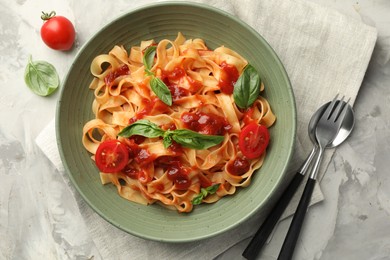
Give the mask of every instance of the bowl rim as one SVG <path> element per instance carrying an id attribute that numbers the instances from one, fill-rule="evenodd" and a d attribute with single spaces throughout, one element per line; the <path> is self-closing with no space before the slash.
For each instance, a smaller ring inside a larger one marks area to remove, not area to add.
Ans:
<path id="1" fill-rule="evenodd" d="M 142 238 L 161 242 L 176 243 L 181 243 L 197 241 L 213 237 L 226 232 L 242 224 L 254 215 L 264 203 L 266 203 L 269 199 L 281 185 L 281 180 L 286 177 L 288 167 L 291 161 L 296 139 L 297 123 L 296 103 L 293 90 L 290 79 L 286 70 L 278 55 L 273 48 L 264 37 L 247 23 L 232 14 L 211 5 L 185 1 L 162 1 L 164 2 L 151 3 L 132 8 L 122 14 L 115 17 L 106 22 L 103 26 L 98 28 L 84 43 L 77 52 L 70 67 L 69 67 L 61 85 L 64 86 L 70 76 L 70 72 L 75 65 L 74 61 L 78 60 L 90 43 L 97 37 L 99 32 L 111 26 L 111 24 L 116 22 L 127 16 L 152 8 L 163 6 L 183 6 L 194 7 L 214 12 L 227 17 L 231 20 L 243 27 L 244 27 L 259 39 L 269 51 L 279 69 L 281 70 L 283 76 L 283 80 L 287 83 L 289 100 L 293 108 L 292 113 L 292 122 L 290 134 L 291 143 L 288 150 L 285 163 L 279 178 L 275 179 L 275 184 L 272 188 L 272 192 L 268 193 L 263 202 L 261 203 L 238 221 L 218 231 L 195 237 L 183 238 L 178 239 L 174 238 L 164 238 L 152 236 L 126 229 L 114 220 L 107 216 L 86 196 L 73 175 L 68 164 L 61 139 L 60 117 L 61 111 L 61 103 L 66 90 L 63 86 L 60 92 L 60 96 L 57 102 L 55 120 L 55 125 L 57 145 L 64 168 L 74 187 L 83 199 L 93 210 L 97 214 L 112 225 L 129 234 Z"/>

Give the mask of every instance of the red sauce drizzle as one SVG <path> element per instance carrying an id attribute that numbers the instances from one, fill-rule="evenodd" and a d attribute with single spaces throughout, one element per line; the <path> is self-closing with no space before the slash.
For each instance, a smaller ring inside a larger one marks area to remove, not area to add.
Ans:
<path id="1" fill-rule="evenodd" d="M 164 186 L 162 183 L 156 183 L 153 185 L 156 190 L 161 192 L 162 191 L 163 191 L 165 187 Z"/>
<path id="2" fill-rule="evenodd" d="M 171 93 L 173 101 L 175 101 L 185 96 L 189 96 L 190 95 L 190 91 L 188 91 L 188 90 L 178 86 L 174 84 L 170 84 L 168 85 L 167 85 Z"/>
<path id="3" fill-rule="evenodd" d="M 128 66 L 126 64 L 122 64 L 122 65 L 118 67 L 118 68 L 114 70 L 109 73 L 108 74 L 104 79 L 106 86 L 111 87 L 112 87 L 114 80 L 120 76 L 131 74 L 130 73 Z"/>
<path id="4" fill-rule="evenodd" d="M 179 99 L 184 96 L 188 96 L 190 93 L 188 90 L 183 88 L 179 86 L 174 82 L 176 82 L 181 78 L 186 76 L 186 73 L 184 69 L 180 67 L 176 67 L 171 71 L 162 71 L 162 73 L 161 77 L 164 83 L 166 84 L 170 91 L 172 96 L 173 101 L 175 101 Z"/>
<path id="5" fill-rule="evenodd" d="M 172 157 L 162 156 L 164 157 L 159 157 L 155 162 L 155 167 L 160 167 L 166 171 L 168 179 L 172 181 L 174 184 L 176 189 L 181 190 L 187 190 L 191 185 L 191 181 L 188 176 L 188 170 L 190 170 L 183 165 L 178 157 Z"/>
<path id="6" fill-rule="evenodd" d="M 146 149 L 142 148 L 141 148 L 136 155 L 134 159 L 140 165 L 146 165 L 153 162 L 156 158 L 157 157 L 153 154 L 150 154 Z"/>
<path id="7" fill-rule="evenodd" d="M 127 166 L 123 169 L 123 173 L 127 175 L 129 177 L 133 179 L 138 179 L 138 173 L 139 171 L 135 169 L 130 167 L 131 166 Z"/>
<path id="8" fill-rule="evenodd" d="M 133 137 L 136 137 L 134 136 L 131 137 L 123 140 L 123 141 L 126 145 L 129 153 L 129 158 L 131 159 L 135 158 L 138 153 L 140 149 L 140 148 L 137 142 Z"/>
<path id="9" fill-rule="evenodd" d="M 202 188 L 206 188 L 212 185 L 211 179 L 210 181 L 203 173 L 199 173 L 198 176 L 200 184 L 200 185 Z"/>
<path id="10" fill-rule="evenodd" d="M 203 85 L 202 82 L 196 80 L 191 78 L 192 77 L 187 77 L 188 81 L 190 85 L 190 91 L 191 93 L 195 93 L 200 89 L 204 86 Z"/>
<path id="11" fill-rule="evenodd" d="M 220 88 L 221 92 L 227 94 L 231 94 L 233 93 L 234 85 L 238 79 L 239 75 L 238 71 L 234 65 L 227 64 L 225 61 L 220 64 L 221 69 L 221 73 L 218 85 Z"/>
<path id="12" fill-rule="evenodd" d="M 245 126 L 246 125 L 247 125 L 254 121 L 255 121 L 252 117 L 254 112 L 254 108 L 252 107 L 249 108 L 244 111 L 242 122 L 243 121 Z"/>
<path id="13" fill-rule="evenodd" d="M 183 77 L 186 76 L 186 72 L 185 72 L 184 68 L 179 67 L 175 67 L 173 71 L 162 71 L 162 76 L 164 79 L 171 80 L 178 80 Z"/>
<path id="14" fill-rule="evenodd" d="M 162 73 L 161 77 L 164 82 L 168 87 L 172 95 L 173 101 L 175 101 L 183 97 L 188 96 L 192 93 L 196 92 L 203 86 L 202 83 L 187 76 L 187 74 L 184 68 L 180 67 L 176 67 L 171 71 L 162 71 Z M 186 77 L 187 80 L 191 88 L 187 89 L 186 89 L 177 84 L 180 79 Z"/>
<path id="15" fill-rule="evenodd" d="M 142 183 L 146 183 L 150 181 L 151 181 L 151 177 L 143 170 L 142 170 L 138 172 L 138 178 Z"/>
<path id="16" fill-rule="evenodd" d="M 172 144 L 167 148 L 171 151 L 176 155 L 180 155 L 183 154 L 184 151 L 182 146 L 176 142 L 174 141 L 172 141 Z"/>
<path id="17" fill-rule="evenodd" d="M 142 105 L 142 109 L 136 113 L 134 117 L 130 118 L 129 123 L 130 124 L 131 124 L 143 118 L 144 116 L 149 115 L 161 114 L 169 110 L 169 106 L 168 106 L 159 99 L 157 98 L 156 98 L 152 100 L 144 99 L 143 98 Z"/>
<path id="18" fill-rule="evenodd" d="M 184 112 L 181 117 L 182 123 L 183 121 L 185 128 L 198 132 L 202 134 L 213 135 L 222 135 L 229 131 L 233 127 L 227 122 L 226 118 L 213 114 L 209 113 L 197 112 L 193 113 L 189 112 Z"/>
<path id="19" fill-rule="evenodd" d="M 228 172 L 234 175 L 240 176 L 244 174 L 249 171 L 250 167 L 250 162 L 246 159 L 237 157 L 233 162 L 229 162 L 227 166 L 227 168 Z"/>

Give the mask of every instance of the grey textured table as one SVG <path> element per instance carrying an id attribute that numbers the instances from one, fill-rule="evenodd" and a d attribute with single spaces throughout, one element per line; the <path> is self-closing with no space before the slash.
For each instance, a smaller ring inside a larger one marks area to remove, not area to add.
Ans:
<path id="1" fill-rule="evenodd" d="M 51 57 L 51 62 L 58 65 L 58 73 L 63 76 L 74 57 L 74 53 L 58 53 L 45 47 L 37 36 L 41 23 L 39 16 L 42 7 L 60 9 L 79 22 L 84 31 L 92 21 L 83 18 L 84 13 L 74 7 L 75 1 L 69 0 L 47 4 L 43 1 L 28 1 L 24 0 L 10 1 L 0 0 L 0 80 L 2 92 L 0 98 L 0 259 L 76 259 L 99 258 L 99 249 L 95 247 L 87 232 L 80 230 L 83 220 L 74 214 L 77 207 L 68 187 L 64 183 L 61 176 L 53 174 L 54 168 L 34 143 L 35 138 L 54 116 L 58 93 L 46 98 L 35 96 L 24 86 L 23 75 L 28 53 L 33 48 L 38 48 L 42 57 Z M 338 149 L 321 184 L 325 200 L 309 210 L 296 254 L 302 259 L 390 259 L 390 159 L 390 62 L 390 0 L 371 1 L 311 0 L 320 4 L 328 6 L 378 28 L 378 40 L 365 78 L 355 105 L 356 128 L 349 140 Z M 291 219 L 287 218 L 279 224 L 270 243 L 263 252 L 261 259 L 275 259 L 279 250 Z M 222 255 L 219 259 L 238 259 L 247 243 L 246 239 Z M 87 7 L 102 8 L 91 1 L 77 4 Z M 79 34 L 78 43 L 86 42 L 85 34 Z M 102 15 L 110 11 L 101 9 Z"/>

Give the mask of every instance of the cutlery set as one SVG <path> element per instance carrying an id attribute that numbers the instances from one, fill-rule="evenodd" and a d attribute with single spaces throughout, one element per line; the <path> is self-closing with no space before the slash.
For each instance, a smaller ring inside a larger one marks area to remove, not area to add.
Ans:
<path id="1" fill-rule="evenodd" d="M 343 142 L 349 135 L 352 131 L 354 126 L 354 113 L 352 108 L 344 98 L 338 99 L 338 94 L 334 99 L 320 107 L 313 115 L 309 123 L 308 132 L 310 138 L 314 145 L 311 152 L 295 175 L 290 183 L 252 239 L 242 254 L 246 259 L 255 259 L 263 247 L 272 231 L 310 168 L 311 172 L 307 180 L 307 182 L 291 223 L 277 260 L 292 259 L 297 240 L 299 236 L 316 181 L 320 165 L 326 148 L 334 148 Z M 315 157 L 314 164 L 311 163 Z"/>

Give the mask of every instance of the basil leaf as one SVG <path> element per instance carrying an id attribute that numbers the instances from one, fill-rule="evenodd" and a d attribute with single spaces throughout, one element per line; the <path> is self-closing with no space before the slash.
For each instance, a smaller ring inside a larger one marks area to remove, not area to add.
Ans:
<path id="1" fill-rule="evenodd" d="M 169 130 L 165 132 L 163 136 L 163 144 L 165 148 L 168 148 L 171 144 L 172 146 L 172 136 L 173 134 L 171 130 Z"/>
<path id="2" fill-rule="evenodd" d="M 199 193 L 198 195 L 193 198 L 192 203 L 193 205 L 197 205 L 201 204 L 204 197 L 202 193 Z"/>
<path id="3" fill-rule="evenodd" d="M 172 97 L 171 93 L 169 89 L 166 85 L 161 79 L 154 76 L 153 76 L 150 82 L 150 84 L 152 91 L 156 94 L 159 99 L 169 106 L 173 105 L 172 104 Z"/>
<path id="4" fill-rule="evenodd" d="M 130 125 L 124 128 L 118 135 L 124 137 L 129 137 L 133 135 L 140 135 L 149 138 L 163 137 L 163 143 L 165 148 L 167 148 L 171 145 L 173 140 L 185 147 L 196 149 L 206 149 L 222 142 L 224 138 L 223 136 L 209 135 L 205 135 L 186 129 L 182 129 L 170 130 L 164 131 L 156 124 L 144 119 L 137 121 Z"/>
<path id="5" fill-rule="evenodd" d="M 158 98 L 166 104 L 170 106 L 172 105 L 172 97 L 171 93 L 169 89 L 163 81 L 159 78 L 155 77 L 155 76 L 151 70 L 153 64 L 156 51 L 156 46 L 150 46 L 145 52 L 143 58 L 143 62 L 145 69 L 145 74 L 152 77 L 150 83 L 150 84 L 152 91 L 156 94 Z"/>
<path id="6" fill-rule="evenodd" d="M 149 47 L 148 47 L 144 54 L 143 59 L 143 63 L 147 72 L 151 73 L 150 70 L 152 68 L 156 51 L 156 46 L 151 46 Z"/>
<path id="7" fill-rule="evenodd" d="M 216 192 L 220 186 L 220 183 L 216 184 L 215 184 L 206 188 L 206 190 L 209 194 L 213 194 L 216 193 Z"/>
<path id="8" fill-rule="evenodd" d="M 205 135 L 186 129 L 178 129 L 171 131 L 173 132 L 172 139 L 183 146 L 188 148 L 200 150 L 203 149 L 207 149 L 220 143 L 224 140 L 224 136 L 210 135 Z"/>
<path id="9" fill-rule="evenodd" d="M 30 54 L 29 58 L 28 63 L 25 69 L 24 79 L 27 86 L 36 94 L 42 96 L 47 96 L 53 93 L 59 86 L 60 82 L 59 77 L 56 70 L 54 66 L 49 63 L 45 61 L 32 61 L 32 58 Z"/>
<path id="10" fill-rule="evenodd" d="M 125 137 L 129 137 L 133 135 L 140 135 L 148 138 L 152 138 L 159 137 L 164 135 L 164 131 L 157 125 L 147 120 L 139 120 L 124 128 L 118 135 L 119 136 Z"/>
<path id="11" fill-rule="evenodd" d="M 208 196 L 207 195 L 216 193 L 216 192 L 220 186 L 220 183 L 216 184 L 215 184 L 206 188 L 201 188 L 200 193 L 195 196 L 192 201 L 193 206 L 194 205 L 198 205 L 201 204 L 204 198 Z"/>
<path id="12" fill-rule="evenodd" d="M 235 102 L 238 107 L 245 109 L 251 106 L 258 97 L 260 93 L 260 84 L 261 80 L 259 75 L 255 68 L 249 64 L 248 64 L 234 85 L 233 97 Z"/>

